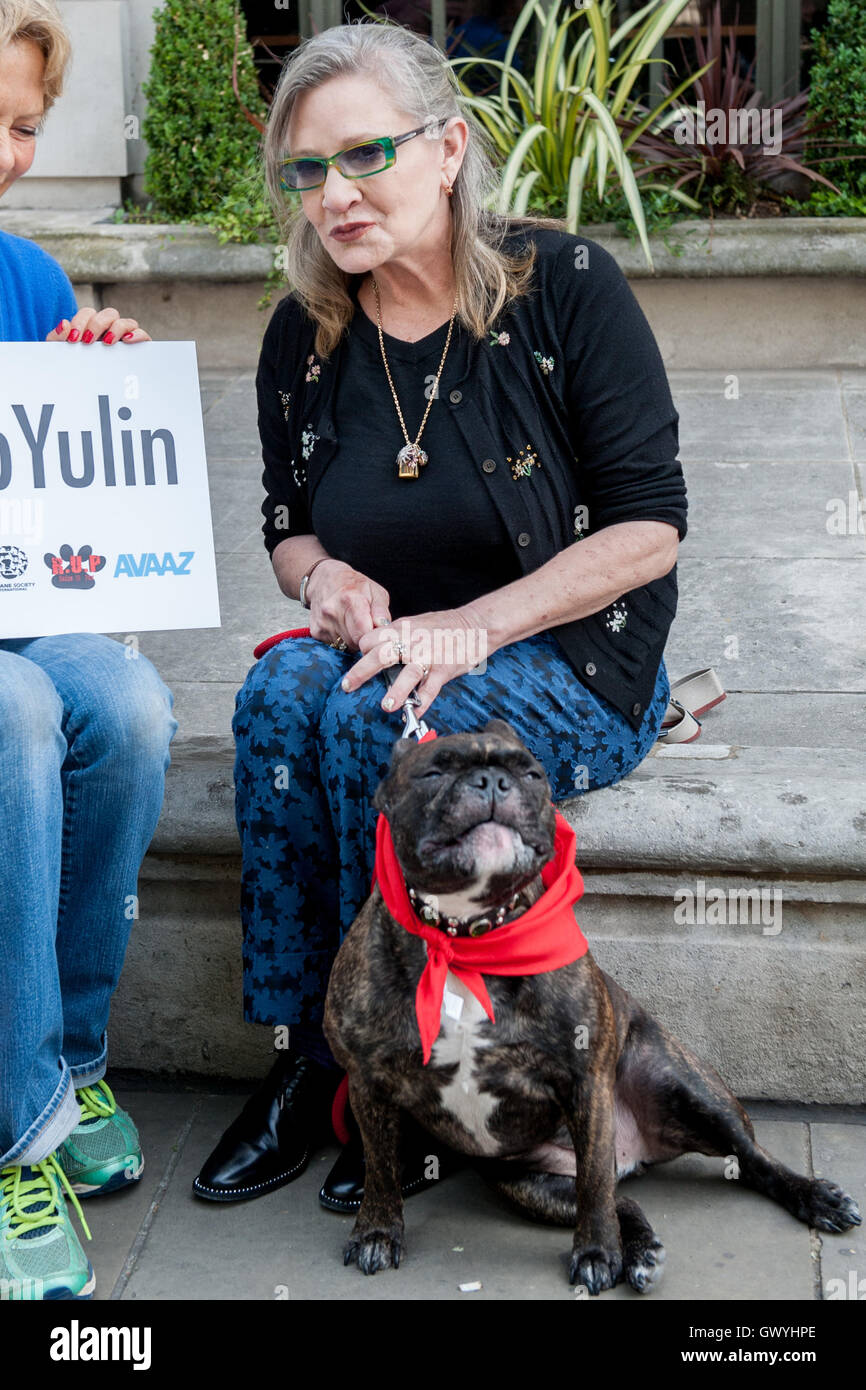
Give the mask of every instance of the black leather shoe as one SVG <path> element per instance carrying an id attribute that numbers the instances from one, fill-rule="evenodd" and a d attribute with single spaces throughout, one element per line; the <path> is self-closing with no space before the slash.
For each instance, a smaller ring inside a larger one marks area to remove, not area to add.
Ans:
<path id="1" fill-rule="evenodd" d="M 428 1189 L 463 1165 L 463 1157 L 445 1146 L 404 1116 L 400 1144 L 401 1166 L 401 1190 L 404 1198 Z M 364 1196 L 365 1163 L 361 1136 L 351 1112 L 347 1111 L 350 1139 L 338 1156 L 319 1193 L 319 1202 L 325 1209 L 344 1214 L 357 1214 Z"/>
<path id="2" fill-rule="evenodd" d="M 207 1200 L 225 1202 L 253 1199 L 299 1178 L 306 1167 L 313 1149 L 327 1139 L 331 1106 L 338 1075 L 307 1058 L 288 1051 L 278 1058 L 259 1089 L 250 1097 L 237 1119 L 230 1125 L 192 1183 L 193 1194 Z"/>

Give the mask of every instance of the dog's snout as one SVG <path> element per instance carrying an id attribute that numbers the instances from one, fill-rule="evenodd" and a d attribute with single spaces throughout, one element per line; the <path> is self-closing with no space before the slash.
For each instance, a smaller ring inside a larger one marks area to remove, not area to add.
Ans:
<path id="1" fill-rule="evenodd" d="M 514 788 L 514 780 L 511 774 L 503 768 L 487 766 L 474 769 L 466 780 L 469 786 L 489 794 L 503 796 Z"/>

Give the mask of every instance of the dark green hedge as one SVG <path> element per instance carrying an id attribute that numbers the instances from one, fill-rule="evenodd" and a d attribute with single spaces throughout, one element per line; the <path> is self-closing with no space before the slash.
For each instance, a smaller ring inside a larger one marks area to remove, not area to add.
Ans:
<path id="1" fill-rule="evenodd" d="M 834 140 L 851 142 L 852 148 L 844 152 L 865 157 L 849 161 L 830 158 L 814 167 L 840 187 L 843 195 L 841 200 L 824 188 L 812 195 L 824 204 L 838 204 L 838 212 L 864 213 L 866 196 L 866 0 L 829 0 L 826 26 L 822 32 L 812 31 L 815 55 L 810 75 L 809 115 L 814 121 L 828 121 L 826 137 Z"/>
<path id="2" fill-rule="evenodd" d="M 232 66 L 237 5 L 234 0 L 169 0 L 154 14 L 156 30 L 151 53 L 150 80 L 142 87 L 148 103 L 142 131 L 148 145 L 145 173 L 145 189 L 166 219 L 201 220 L 237 199 L 239 187 L 246 185 L 255 162 L 260 134 L 244 114 L 232 87 Z M 268 109 L 260 93 L 251 47 L 246 40 L 243 11 L 239 13 L 240 39 L 237 63 L 238 90 L 244 106 L 264 121 Z"/>

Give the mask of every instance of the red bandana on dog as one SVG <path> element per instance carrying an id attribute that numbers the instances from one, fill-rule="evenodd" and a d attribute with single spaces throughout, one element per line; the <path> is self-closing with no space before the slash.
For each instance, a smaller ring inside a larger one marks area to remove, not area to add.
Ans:
<path id="1" fill-rule="evenodd" d="M 376 832 L 376 855 L 371 890 L 378 881 L 386 907 L 396 920 L 427 943 L 429 958 L 416 991 L 416 1009 L 425 1066 L 440 1030 L 443 995 L 449 967 L 476 997 L 492 1022 L 496 1020 L 482 974 L 513 976 L 538 974 L 567 965 L 585 954 L 589 946 L 575 919 L 571 905 L 583 895 L 583 880 L 575 861 L 576 835 L 566 820 L 554 807 L 556 818 L 554 857 L 540 870 L 545 893 L 518 918 L 480 937 L 453 937 L 421 920 L 412 908 L 385 814 L 380 812 Z"/>

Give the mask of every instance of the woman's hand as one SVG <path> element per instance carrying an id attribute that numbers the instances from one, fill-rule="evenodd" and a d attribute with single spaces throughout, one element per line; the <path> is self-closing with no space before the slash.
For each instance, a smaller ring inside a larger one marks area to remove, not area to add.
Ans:
<path id="1" fill-rule="evenodd" d="M 116 309 L 107 307 L 98 311 L 92 308 L 86 307 L 78 310 L 71 320 L 64 319 L 46 338 L 47 343 L 61 341 L 89 343 L 100 340 L 107 345 L 120 341 L 130 344 L 152 340 L 135 319 L 121 317 Z"/>
<path id="2" fill-rule="evenodd" d="M 442 687 L 449 681 L 470 671 L 489 655 L 487 629 L 470 605 L 461 608 L 427 613 L 401 619 L 398 623 L 367 632 L 360 638 L 359 647 L 363 655 L 347 674 L 342 683 L 343 689 L 354 690 L 388 666 L 396 665 L 400 659 L 394 647 L 395 641 L 404 645 L 402 669 L 381 701 L 382 708 L 391 711 L 399 709 L 414 688 L 421 699 L 414 712 L 419 719 L 429 709 Z M 425 676 L 423 666 L 430 668 Z"/>
<path id="3" fill-rule="evenodd" d="M 331 643 L 342 637 L 351 651 L 358 651 L 360 638 L 375 628 L 390 624 L 389 593 L 385 588 L 344 562 L 331 557 L 321 560 L 308 582 L 306 597 L 310 605 L 310 632 L 313 637 Z"/>

